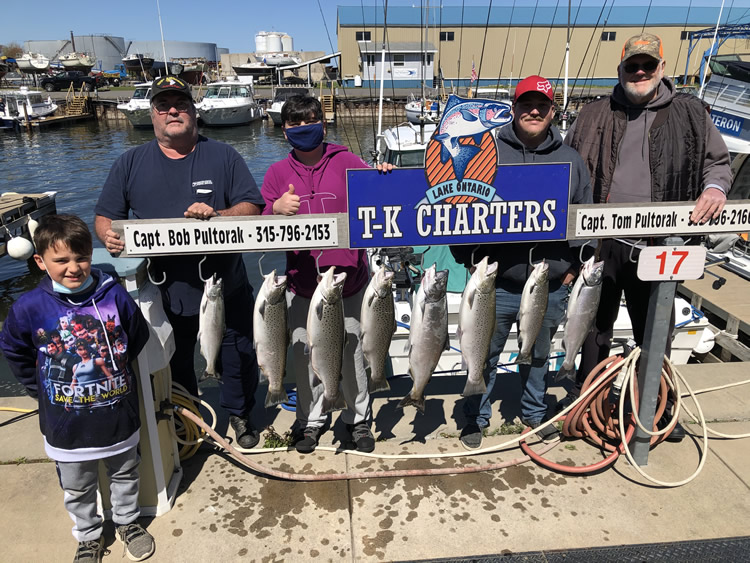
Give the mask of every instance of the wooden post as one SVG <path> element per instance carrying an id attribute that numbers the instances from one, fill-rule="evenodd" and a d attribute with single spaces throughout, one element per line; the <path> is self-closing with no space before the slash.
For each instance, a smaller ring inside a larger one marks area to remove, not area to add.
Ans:
<path id="1" fill-rule="evenodd" d="M 27 131 L 31 133 L 31 125 L 30 120 L 28 116 L 28 111 L 26 106 L 26 102 L 24 101 L 22 105 L 23 105 L 24 118 L 25 118 Z"/>

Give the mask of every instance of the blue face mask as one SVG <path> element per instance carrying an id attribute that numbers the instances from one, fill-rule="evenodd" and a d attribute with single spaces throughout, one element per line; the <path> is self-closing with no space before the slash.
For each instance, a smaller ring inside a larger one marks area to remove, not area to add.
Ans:
<path id="1" fill-rule="evenodd" d="M 89 276 L 83 283 L 80 287 L 75 290 L 68 288 L 56 281 L 51 279 L 52 285 L 53 290 L 58 293 L 63 294 L 77 294 L 89 289 L 94 282 L 93 277 Z"/>
<path id="2" fill-rule="evenodd" d="M 286 136 L 289 142 L 292 147 L 303 152 L 311 152 L 323 143 L 324 134 L 323 123 L 321 122 L 285 129 Z"/>

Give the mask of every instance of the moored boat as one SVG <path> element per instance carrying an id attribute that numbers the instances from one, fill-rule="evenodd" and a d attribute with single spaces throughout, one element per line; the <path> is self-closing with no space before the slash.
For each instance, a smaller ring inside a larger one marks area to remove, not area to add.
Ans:
<path id="1" fill-rule="evenodd" d="M 25 122 L 26 120 L 43 119 L 54 114 L 58 107 L 49 97 L 45 100 L 39 92 L 29 91 L 27 87 L 22 87 L 18 90 L 10 90 L 0 91 L 0 115 L 8 125 L 10 119 L 20 122 Z"/>
<path id="2" fill-rule="evenodd" d="M 271 118 L 275 126 L 282 126 L 283 124 L 281 118 L 281 109 L 288 98 L 295 95 L 309 95 L 309 91 L 307 88 L 293 87 L 285 88 L 281 87 L 276 89 L 275 95 L 270 107 L 265 111 Z"/>
<path id="3" fill-rule="evenodd" d="M 145 83 L 140 83 L 135 85 L 135 89 L 132 96 L 128 102 L 122 103 L 117 105 L 117 109 L 123 113 L 134 127 L 152 127 L 150 112 L 151 82 Z"/>
<path id="4" fill-rule="evenodd" d="M 235 81 L 224 81 L 209 84 L 205 96 L 196 106 L 201 119 L 205 125 L 214 126 L 229 126 L 246 124 L 264 117 L 264 110 L 255 100 L 252 85 Z"/>
<path id="5" fill-rule="evenodd" d="M 750 153 L 750 61 L 742 59 L 740 55 L 731 55 L 727 56 L 718 56 L 709 62 L 712 73 L 710 79 L 705 86 L 703 100 L 709 105 L 712 120 L 720 132 L 731 154 Z"/>

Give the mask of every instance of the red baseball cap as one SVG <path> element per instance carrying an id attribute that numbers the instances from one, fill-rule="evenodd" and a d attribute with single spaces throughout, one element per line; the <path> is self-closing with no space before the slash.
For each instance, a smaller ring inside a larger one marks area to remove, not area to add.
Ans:
<path id="1" fill-rule="evenodd" d="M 549 100 L 554 102 L 554 92 L 551 83 L 546 79 L 537 75 L 532 75 L 520 81 L 517 85 L 514 93 L 514 97 L 513 101 L 515 102 L 524 94 L 530 92 L 539 92 L 545 95 Z"/>

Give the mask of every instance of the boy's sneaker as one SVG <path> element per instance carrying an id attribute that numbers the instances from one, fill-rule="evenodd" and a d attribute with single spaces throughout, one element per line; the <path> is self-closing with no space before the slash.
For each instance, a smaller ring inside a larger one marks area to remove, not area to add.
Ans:
<path id="1" fill-rule="evenodd" d="M 153 554 L 155 550 L 155 544 L 154 539 L 137 521 L 129 524 L 116 527 L 116 533 L 117 537 L 124 545 L 124 550 L 128 557 L 132 561 L 141 561 L 147 558 Z"/>
<path id="2" fill-rule="evenodd" d="M 322 433 L 322 427 L 317 427 L 311 426 L 304 429 L 301 439 L 295 442 L 295 447 L 298 453 L 312 453 L 318 444 L 320 434 Z"/>
<path id="3" fill-rule="evenodd" d="M 472 450 L 480 448 L 483 440 L 483 431 L 477 424 L 467 424 L 462 430 L 460 436 L 460 443 L 468 450 Z"/>
<path id="4" fill-rule="evenodd" d="M 549 425 L 539 430 L 536 434 L 541 440 L 546 441 L 552 440 L 559 437 L 560 433 L 554 425 Z M 521 417 L 521 422 L 525 425 L 534 429 L 546 422 L 541 420 L 537 421 L 528 421 L 522 418 Z"/>
<path id="5" fill-rule="evenodd" d="M 259 443 L 260 437 L 260 433 L 252 424 L 247 417 L 243 417 L 234 415 L 230 415 L 229 420 L 230 424 L 234 430 L 237 443 L 242 449 L 249 449 L 253 448 Z"/>
<path id="6" fill-rule="evenodd" d="M 105 550 L 100 542 L 100 538 L 96 540 L 92 540 L 79 542 L 76 554 L 74 559 L 74 563 L 100 563 Z"/>
<path id="7" fill-rule="evenodd" d="M 347 425 L 347 428 L 351 434 L 352 440 L 356 446 L 357 451 L 369 453 L 374 451 L 375 447 L 375 439 L 368 423 L 364 422 L 361 422 L 354 425 Z"/>

